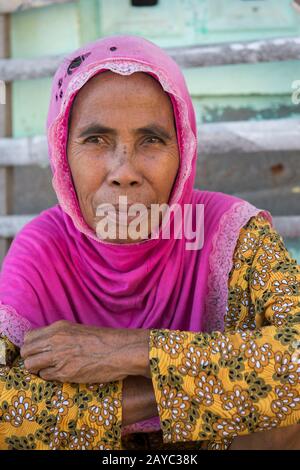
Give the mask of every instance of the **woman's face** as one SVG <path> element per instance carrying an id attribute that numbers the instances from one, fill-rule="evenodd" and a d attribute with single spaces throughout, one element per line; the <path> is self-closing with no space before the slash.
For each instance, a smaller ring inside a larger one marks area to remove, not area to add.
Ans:
<path id="1" fill-rule="evenodd" d="M 179 153 L 172 105 L 170 99 L 157 81 L 147 74 L 138 72 L 128 76 L 119 75 L 108 70 L 90 79 L 79 92 L 74 100 L 70 117 L 67 150 L 68 159 L 75 188 L 83 216 L 88 225 L 94 229 L 99 219 L 96 215 L 96 209 L 101 204 L 108 203 L 118 206 L 120 196 L 127 196 L 128 206 L 138 202 L 146 205 L 167 203 L 179 168 Z M 106 239 L 111 242 L 128 243 L 138 241 L 128 236 L 124 239 L 118 237 Z M 149 210 L 148 220 L 149 224 L 148 235 L 151 231 Z"/>

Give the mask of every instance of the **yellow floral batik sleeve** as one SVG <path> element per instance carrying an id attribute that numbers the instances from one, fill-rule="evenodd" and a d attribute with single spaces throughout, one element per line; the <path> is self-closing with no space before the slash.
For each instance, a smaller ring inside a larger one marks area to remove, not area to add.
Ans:
<path id="1" fill-rule="evenodd" d="M 201 333 L 163 329 L 151 329 L 149 354 L 152 379 L 163 435 L 164 443 L 207 440 L 214 443 L 216 448 L 226 448 L 235 436 L 247 434 L 300 423 L 300 356 L 299 352 L 300 290 L 300 268 L 285 248 L 283 240 L 266 219 L 259 215 L 252 218 L 241 231 L 234 255 L 233 264 L 229 279 L 229 298 L 225 332 Z"/>
<path id="2" fill-rule="evenodd" d="M 18 349 L 3 335 L 0 339 L 0 363 L 7 364 L 0 366 L 0 450 L 59 450 L 103 450 L 122 449 L 121 434 L 122 409 L 121 405 L 122 395 L 122 381 L 88 385 L 80 384 L 64 384 L 57 382 L 48 382 L 28 372 L 25 368 Z"/>

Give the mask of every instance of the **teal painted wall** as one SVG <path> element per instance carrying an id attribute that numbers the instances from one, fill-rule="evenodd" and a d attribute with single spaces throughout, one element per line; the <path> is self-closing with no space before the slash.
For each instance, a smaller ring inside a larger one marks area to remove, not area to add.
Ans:
<path id="1" fill-rule="evenodd" d="M 96 38 L 112 34 L 125 33 L 141 35 L 162 46 L 168 46 L 243 40 L 300 34 L 300 16 L 291 6 L 290 0 L 160 0 L 156 7 L 132 7 L 129 0 L 79 0 L 74 3 L 24 11 L 12 14 L 11 33 L 12 57 L 37 57 L 47 54 L 60 54 L 67 53 Z M 209 122 L 229 120 L 260 119 L 287 117 L 293 118 L 300 117 L 300 107 L 293 104 L 291 100 L 291 85 L 294 80 L 300 79 L 300 61 L 292 61 L 283 63 L 251 64 L 183 70 L 195 105 L 198 122 Z M 13 87 L 13 136 L 18 137 L 44 133 L 51 79 L 45 79 L 14 82 Z"/>

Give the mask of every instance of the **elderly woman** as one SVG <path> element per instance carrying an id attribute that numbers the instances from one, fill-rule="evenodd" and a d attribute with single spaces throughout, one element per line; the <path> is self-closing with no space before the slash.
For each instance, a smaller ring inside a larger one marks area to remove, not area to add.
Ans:
<path id="1" fill-rule="evenodd" d="M 5 259 L 0 280 L 0 312 L 3 365 L 0 370 L 0 449 L 212 449 L 274 447 L 295 447 L 299 438 L 300 400 L 299 368 L 300 268 L 290 256 L 281 238 L 272 225 L 272 216 L 241 199 L 221 193 L 193 189 L 196 167 L 197 146 L 194 108 L 182 74 L 174 61 L 153 43 L 135 36 L 114 36 L 99 40 L 76 51 L 62 63 L 54 77 L 47 129 L 53 184 L 59 203 L 39 215 L 17 234 Z M 189 209 L 187 219 L 196 220 L 196 236 L 203 230 L 203 242 L 192 249 L 186 245 L 189 233 L 180 233 L 176 210 L 163 213 L 153 225 L 152 206 L 157 205 Z M 132 222 L 132 213 L 128 212 L 137 202 L 145 208 L 139 222 L 140 231 L 126 230 Z M 104 232 L 102 222 L 123 230 Z M 170 222 L 170 237 L 162 236 L 166 221 Z M 120 197 L 126 197 L 127 207 L 119 205 Z M 205 209 L 199 225 L 198 207 Z"/>

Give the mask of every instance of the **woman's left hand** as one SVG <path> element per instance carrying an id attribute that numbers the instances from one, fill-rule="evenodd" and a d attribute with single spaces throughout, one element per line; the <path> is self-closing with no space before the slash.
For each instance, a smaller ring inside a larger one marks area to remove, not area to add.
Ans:
<path id="1" fill-rule="evenodd" d="M 151 378 L 149 359 L 149 340 L 150 330 L 142 329 L 125 329 L 103 328 L 78 324 L 63 320 L 56 322 L 49 326 L 33 330 L 26 334 L 20 353 L 26 369 L 46 380 L 75 383 L 103 383 L 123 379 L 129 375 L 140 375 Z"/>

